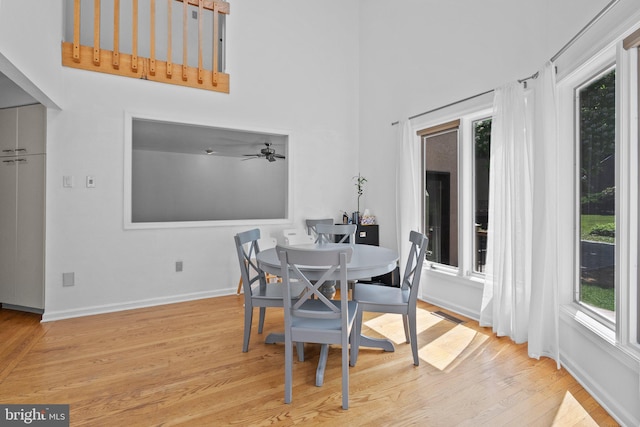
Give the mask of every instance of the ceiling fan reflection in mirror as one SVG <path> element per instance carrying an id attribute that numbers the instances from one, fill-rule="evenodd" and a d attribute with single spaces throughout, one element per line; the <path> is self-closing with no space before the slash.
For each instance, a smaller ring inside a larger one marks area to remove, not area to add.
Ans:
<path id="1" fill-rule="evenodd" d="M 267 147 L 260 149 L 260 153 L 252 154 L 243 154 L 246 158 L 242 160 L 249 160 L 255 158 L 266 158 L 269 162 L 273 162 L 277 159 L 287 159 L 284 155 L 275 153 L 275 149 L 271 148 L 272 143 L 268 142 L 263 143 Z"/>

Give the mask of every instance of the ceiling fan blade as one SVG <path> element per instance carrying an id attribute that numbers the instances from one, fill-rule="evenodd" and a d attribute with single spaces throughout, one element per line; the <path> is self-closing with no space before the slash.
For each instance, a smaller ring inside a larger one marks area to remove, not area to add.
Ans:
<path id="1" fill-rule="evenodd" d="M 273 156 L 277 158 L 284 159 L 286 159 L 286 156 L 279 154 L 274 154 Z"/>

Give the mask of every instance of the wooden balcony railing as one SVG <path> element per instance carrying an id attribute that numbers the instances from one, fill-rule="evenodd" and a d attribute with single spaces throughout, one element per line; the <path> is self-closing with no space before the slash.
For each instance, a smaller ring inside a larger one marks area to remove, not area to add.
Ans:
<path id="1" fill-rule="evenodd" d="M 64 66 L 117 75 L 228 93 L 229 89 L 229 76 L 220 69 L 220 45 L 221 35 L 220 14 L 229 15 L 230 7 L 228 2 L 217 0 L 145 0 L 149 5 L 149 10 L 139 11 L 138 0 L 122 0 L 132 7 L 121 10 L 121 0 L 110 0 L 113 4 L 113 15 L 112 30 L 109 27 L 105 33 L 112 36 L 111 50 L 101 48 L 101 24 L 112 16 L 107 13 L 101 14 L 101 0 L 93 0 L 93 46 L 81 45 L 81 3 L 90 5 L 90 0 L 73 0 L 73 42 L 62 42 L 62 62 Z M 182 6 L 178 7 L 182 15 L 182 64 L 173 63 L 174 45 L 172 26 L 177 2 L 181 2 Z M 121 52 L 121 26 L 124 12 L 132 15 L 126 17 L 131 23 L 130 31 L 122 31 L 131 37 L 130 52 Z M 148 15 L 149 33 L 148 38 L 144 37 L 144 50 L 148 57 L 139 55 L 139 18 Z M 212 26 L 210 42 L 211 54 L 209 68 L 204 63 L 205 21 Z M 161 32 L 166 50 L 157 55 L 157 26 L 167 30 Z M 167 1 L 161 12 L 167 18 L 164 23 L 157 22 L 157 3 Z M 197 37 L 189 36 L 189 19 L 197 18 Z M 197 50 L 197 65 L 189 66 L 188 55 L 192 48 Z M 212 14 L 212 19 L 205 15 Z"/>

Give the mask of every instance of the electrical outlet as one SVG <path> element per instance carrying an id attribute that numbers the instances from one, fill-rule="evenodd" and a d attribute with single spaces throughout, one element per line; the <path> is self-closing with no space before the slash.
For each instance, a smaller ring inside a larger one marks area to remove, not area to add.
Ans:
<path id="1" fill-rule="evenodd" d="M 176 261 L 175 266 L 175 271 L 178 272 L 182 272 L 183 270 L 183 262 L 181 261 Z"/>

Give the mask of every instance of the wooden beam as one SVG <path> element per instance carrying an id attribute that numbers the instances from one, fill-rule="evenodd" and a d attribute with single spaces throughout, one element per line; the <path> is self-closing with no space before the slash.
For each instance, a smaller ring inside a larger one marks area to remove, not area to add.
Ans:
<path id="1" fill-rule="evenodd" d="M 218 81 L 217 85 L 212 84 L 212 72 L 208 70 L 203 70 L 203 82 L 198 82 L 198 68 L 185 66 L 187 79 L 173 79 L 166 74 L 167 62 L 156 60 L 156 75 L 144 74 L 144 64 L 148 63 L 148 58 L 137 57 L 136 69 L 140 69 L 141 72 L 133 71 L 133 56 L 125 53 L 120 53 L 120 59 L 121 65 L 120 69 L 113 68 L 109 62 L 112 52 L 104 49 L 101 50 L 101 61 L 100 65 L 94 65 L 91 55 L 92 47 L 86 46 L 81 46 L 81 62 L 76 62 L 73 58 L 73 43 L 62 42 L 62 62 L 63 66 L 102 73 L 177 85 L 194 88 L 202 89 L 224 93 L 229 93 L 229 87 L 230 75 L 223 73 L 219 73 Z"/>

